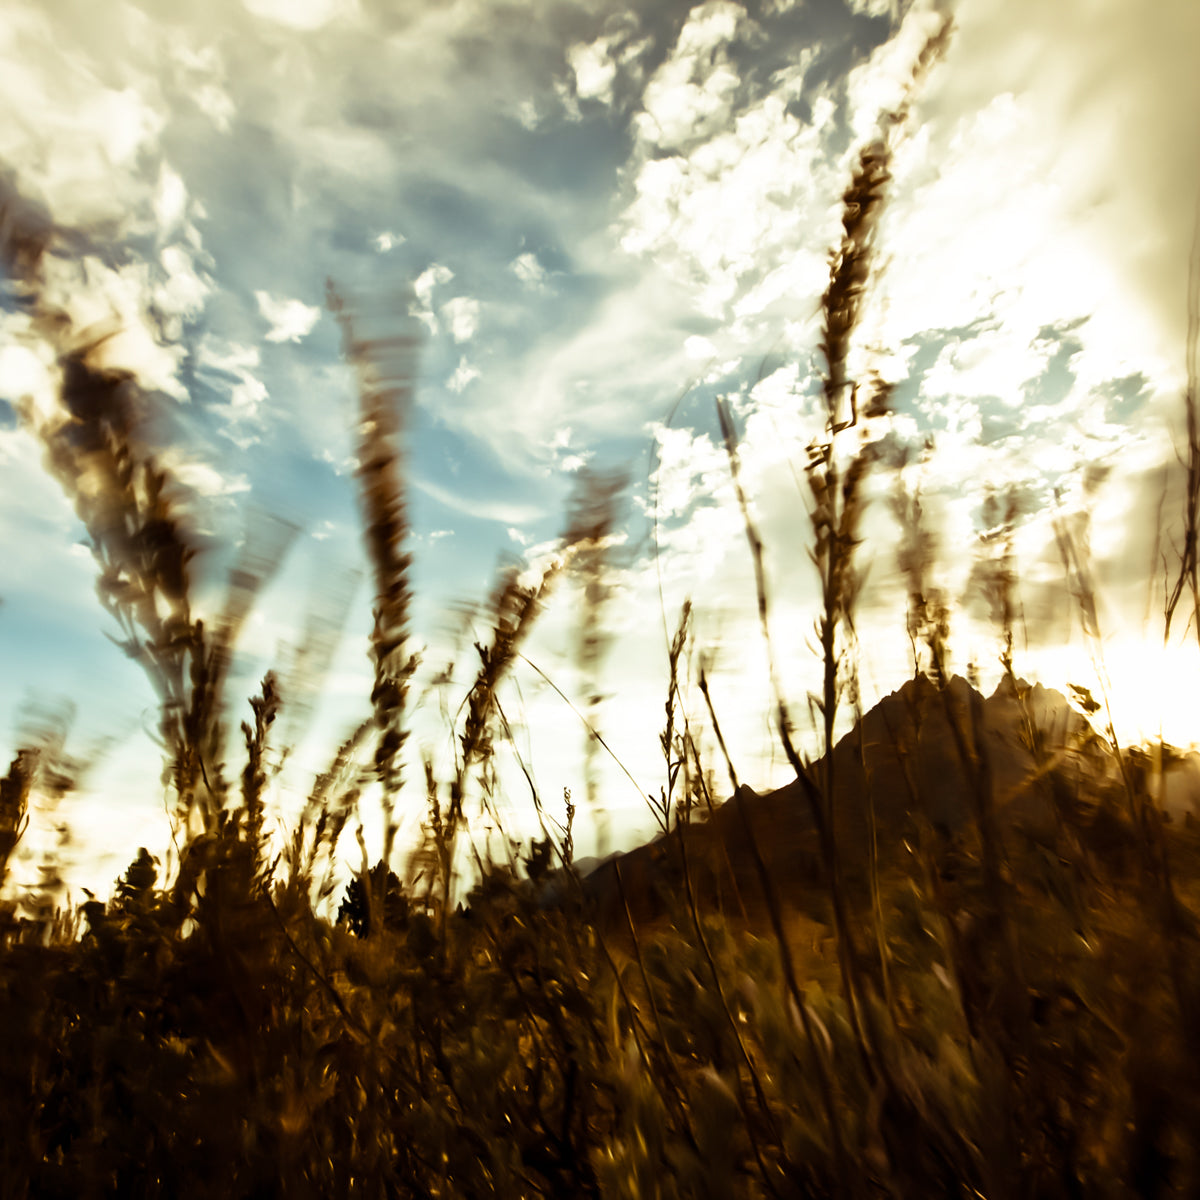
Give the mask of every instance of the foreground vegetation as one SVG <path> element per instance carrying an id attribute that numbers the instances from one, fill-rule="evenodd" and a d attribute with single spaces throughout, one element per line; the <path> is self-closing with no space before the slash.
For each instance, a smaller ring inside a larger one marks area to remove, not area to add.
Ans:
<path id="1" fill-rule="evenodd" d="M 928 583 L 929 544 L 914 497 L 897 495 L 917 685 L 900 693 L 891 792 L 867 789 L 865 739 L 834 740 L 839 707 L 855 704 L 853 637 L 858 529 L 887 388 L 846 376 L 888 175 L 888 134 L 859 157 L 823 303 L 827 429 L 807 450 L 811 546 L 823 597 L 815 624 L 823 675 L 817 706 L 825 752 L 813 763 L 800 757 L 782 690 L 773 697 L 780 740 L 797 773 L 787 804 L 757 803 L 725 760 L 733 802 L 720 808 L 680 693 L 688 612 L 670 649 L 660 840 L 638 868 L 632 856 L 584 879 L 573 867 L 571 819 L 509 863 L 477 861 L 464 881 L 466 806 L 505 727 L 495 695 L 556 571 L 577 567 L 599 581 L 614 489 L 597 482 L 569 524 L 558 566 L 542 579 L 506 574 L 492 599 L 492 629 L 461 711 L 454 778 L 402 778 L 411 651 L 401 428 L 409 348 L 357 342 L 352 310 L 332 295 L 361 384 L 360 481 L 367 546 L 375 573 L 372 715 L 342 746 L 281 851 L 273 848 L 263 815 L 281 690 L 269 674 L 241 726 L 245 767 L 228 780 L 224 686 L 239 630 L 272 563 L 240 564 L 222 618 L 207 627 L 191 611 L 187 519 L 141 434 L 144 398 L 133 379 L 100 367 L 98 346 L 43 299 L 40 267 L 56 236 L 15 194 L 5 198 L 5 271 L 34 328 L 61 354 L 62 406 L 49 418 L 23 414 L 93 540 L 100 598 L 157 688 L 179 857 L 168 872 L 142 851 L 107 900 L 64 913 L 33 897 L 0 908 L 0 1191 L 11 1196 L 953 1196 L 1013 1197 L 1194 1195 L 1200 1188 L 1200 834 L 1168 824 L 1152 800 L 1153 772 L 1081 722 L 1051 735 L 1013 667 L 1013 511 L 997 506 L 979 558 L 1030 773 L 1020 796 L 1000 793 L 982 698 L 946 671 L 949 612 Z M 23 834 L 31 794 L 70 788 L 69 765 L 49 742 L 22 748 L 0 786 L 0 871 Z M 384 797 L 384 861 L 369 871 L 365 854 L 333 920 L 331 863 L 354 840 L 360 792 L 374 785 Z M 922 729 L 937 724 L 957 765 L 958 818 L 934 809 L 924 781 Z M 1196 594 L 1197 434 L 1192 420 L 1185 559 L 1168 611 Z M 1084 544 L 1063 527 L 1060 549 L 1087 633 L 1098 633 Z M 771 637 L 761 544 L 742 491 L 733 419 L 719 411 L 755 566 L 763 631 Z M 425 810 L 424 840 L 398 876 L 391 868 L 400 802 Z M 717 710 L 701 674 L 710 731 L 722 747 Z M 941 48 L 933 39 L 916 77 Z"/>

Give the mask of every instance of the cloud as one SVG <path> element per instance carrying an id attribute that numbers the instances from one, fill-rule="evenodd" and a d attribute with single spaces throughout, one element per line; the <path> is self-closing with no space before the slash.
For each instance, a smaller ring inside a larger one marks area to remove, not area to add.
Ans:
<path id="1" fill-rule="evenodd" d="M 227 402 L 219 414 L 222 422 L 219 428 L 224 437 L 243 450 L 256 443 L 262 431 L 262 410 L 269 396 L 268 390 L 260 375 L 261 355 L 258 347 L 217 338 L 211 334 L 200 338 L 195 347 L 195 367 L 197 380 L 210 388 Z"/>
<path id="2" fill-rule="evenodd" d="M 672 52 L 647 83 L 642 99 L 643 110 L 634 118 L 639 138 L 661 150 L 676 150 L 709 136 L 728 125 L 740 78 L 726 51 L 747 16 L 744 8 L 727 0 L 709 0 L 691 11 Z"/>
<path id="3" fill-rule="evenodd" d="M 591 44 L 576 44 L 567 49 L 567 60 L 575 75 L 576 94 L 581 98 L 597 100 L 605 104 L 611 103 L 613 83 L 617 72 L 617 64 L 611 56 L 610 39 L 602 38 Z"/>
<path id="4" fill-rule="evenodd" d="M 524 98 L 517 103 L 515 113 L 517 119 L 525 130 L 532 132 L 537 129 L 540 123 L 541 119 L 536 102 L 529 98 Z"/>
<path id="5" fill-rule="evenodd" d="M 474 337 L 479 325 L 480 304 L 477 299 L 459 296 L 447 301 L 441 308 L 441 315 L 447 320 L 452 337 L 456 343 L 463 343 Z"/>
<path id="6" fill-rule="evenodd" d="M 484 497 L 472 497 L 426 479 L 413 478 L 413 487 L 448 508 L 474 518 L 495 522 L 508 526 L 520 526 L 545 516 L 543 507 L 529 503 L 491 499 Z"/>
<path id="7" fill-rule="evenodd" d="M 590 42 L 575 43 L 567 47 L 566 59 L 574 74 L 576 96 L 581 99 L 596 101 L 606 106 L 614 105 L 616 85 L 623 72 L 634 82 L 641 79 L 640 58 L 653 46 L 653 37 L 637 37 L 640 27 L 639 16 L 631 10 L 623 13 L 610 15 L 605 27 L 610 31 Z"/>
<path id="8" fill-rule="evenodd" d="M 677 517 L 688 513 L 699 498 L 713 500 L 723 494 L 731 496 L 728 459 L 723 448 L 719 449 L 706 434 L 696 435 L 690 430 L 659 425 L 652 430 L 657 448 L 657 465 L 652 476 L 654 504 L 661 517 Z"/>
<path id="9" fill-rule="evenodd" d="M 406 241 L 403 235 L 392 231 L 384 231 L 375 236 L 374 243 L 379 253 L 388 253 Z"/>
<path id="10" fill-rule="evenodd" d="M 5 63 L 0 75 L 0 106 L 12 115 L 0 129 L 0 160 L 20 168 L 22 188 L 43 198 L 59 221 L 72 226 L 108 222 L 122 230 L 136 224 L 152 203 L 153 182 L 142 169 L 142 162 L 153 161 L 167 119 L 161 87 L 127 52 L 128 45 L 144 43 L 136 12 L 117 10 L 99 30 L 100 53 L 107 45 L 115 52 L 103 71 L 93 69 L 92 55 L 81 49 L 77 34 L 62 42 L 63 24 L 37 4 L 6 5 L 0 19 L 0 55 Z M 46 47 L 63 45 L 68 62 L 46 52 Z"/>
<path id="11" fill-rule="evenodd" d="M 166 55 L 171 65 L 173 75 L 183 93 L 220 133 L 228 133 L 237 109 L 228 89 L 224 59 L 216 44 L 193 45 L 185 32 L 166 36 Z"/>
<path id="12" fill-rule="evenodd" d="M 74 261 L 56 253 L 43 258 L 41 298 L 50 309 L 64 312 L 75 330 L 105 335 L 97 344 L 96 361 L 107 368 L 131 371 L 148 390 L 160 390 L 178 399 L 186 395 L 177 373 L 186 352 L 181 345 L 163 343 L 158 325 L 166 318 L 195 314 L 208 289 L 205 281 L 194 273 L 190 255 L 165 252 L 159 261 L 130 259 L 115 269 L 96 255 L 87 254 Z"/>
<path id="13" fill-rule="evenodd" d="M 266 335 L 266 340 L 275 343 L 300 341 L 311 333 L 321 315 L 320 307 L 306 305 L 300 300 L 275 297 L 264 291 L 259 290 L 254 293 L 260 313 L 272 327 Z"/>
<path id="14" fill-rule="evenodd" d="M 184 245 L 175 244 L 164 247 L 159 256 L 161 276 L 153 285 L 152 294 L 154 308 L 159 317 L 170 320 L 170 325 L 164 332 L 171 341 L 181 337 L 184 322 L 194 320 L 199 317 L 214 286 L 212 278 L 207 271 L 198 269 L 198 256 Z"/>
<path id="15" fill-rule="evenodd" d="M 23 345 L 13 341 L 0 347 L 0 395 L 9 400 L 46 396 L 54 385 L 53 360 L 43 347 L 32 345 Z"/>
<path id="16" fill-rule="evenodd" d="M 154 210 L 160 236 L 169 235 L 184 223 L 188 209 L 188 194 L 182 178 L 165 161 L 160 165 L 159 176 L 154 201 Z"/>
<path id="17" fill-rule="evenodd" d="M 927 495 L 940 495 L 957 521 L 955 537 L 971 539 L 981 486 L 1019 486 L 1032 501 L 1020 534 L 1022 570 L 1059 584 L 1051 527 L 1057 490 L 1070 503 L 1089 465 L 1108 462 L 1117 467 L 1104 492 L 1112 500 L 1111 519 L 1091 540 L 1099 578 L 1143 580 L 1147 561 L 1142 540 L 1125 528 L 1152 467 L 1171 455 L 1163 413 L 1174 403 L 1181 372 L 1186 264 L 1200 174 L 1194 159 L 1166 149 L 1196 140 L 1200 86 L 1177 59 L 1179 38 L 1200 36 L 1200 18 L 1186 6 L 1166 5 L 1152 19 L 1111 7 L 1102 21 L 1071 2 L 1049 14 L 1029 4 L 1005 8 L 980 0 L 957 12 L 958 30 L 946 60 L 933 72 L 910 137 L 898 147 L 892 196 L 881 227 L 884 273 L 870 325 L 882 345 L 906 350 L 920 435 L 936 439 L 926 470 Z M 855 93 L 864 112 L 904 75 L 897 61 L 872 92 L 861 79 Z M 1195 94 L 1192 102 L 1163 96 L 1154 80 L 1176 68 Z M 1055 53 L 1072 28 L 1070 54 Z"/>
<path id="18" fill-rule="evenodd" d="M 579 442 L 586 445 L 642 427 L 648 413 L 667 406 L 695 368 L 683 356 L 684 333 L 678 327 L 688 310 L 688 293 L 655 271 L 614 277 L 584 320 L 570 323 L 557 336 L 541 339 L 534 353 L 487 369 L 495 394 L 514 398 L 512 403 L 483 405 L 462 414 L 473 434 L 484 438 L 506 460 L 533 470 L 545 468 L 545 449 L 564 422 L 573 426 Z"/>
<path id="19" fill-rule="evenodd" d="M 1023 401 L 1023 385 L 1039 376 L 1045 368 L 1054 346 L 1030 338 L 1028 331 L 1001 327 L 979 330 L 967 339 L 958 338 L 947 341 L 933 366 L 924 376 L 922 390 L 929 395 L 971 399 L 983 396 L 995 396 L 1017 408 Z"/>
<path id="20" fill-rule="evenodd" d="M 739 79 L 726 61 L 729 46 L 742 27 L 745 13 L 736 5 L 717 3 L 696 8 L 681 32 L 674 51 L 644 89 L 643 112 L 634 118 L 638 139 L 628 170 L 634 194 L 618 222 L 622 248 L 632 255 L 652 257 L 658 267 L 698 289 L 698 309 L 713 318 L 751 317 L 785 294 L 799 295 L 822 263 L 830 235 L 830 195 L 835 195 L 825 142 L 836 108 L 827 98 L 817 98 L 807 123 L 790 110 L 816 54 L 812 48 L 800 51 L 798 59 L 772 77 L 771 87 L 754 100 L 735 106 Z"/>
<path id="21" fill-rule="evenodd" d="M 454 272 L 447 266 L 437 263 L 433 263 L 419 274 L 413 285 L 414 292 L 420 302 L 427 307 L 431 306 L 433 292 L 437 287 L 449 282 L 454 279 Z"/>
<path id="22" fill-rule="evenodd" d="M 184 453 L 176 447 L 170 447 L 158 455 L 159 464 L 184 486 L 199 496 L 209 499 L 236 495 L 250 491 L 250 484 L 244 475 L 229 473 L 223 474 L 210 464 L 197 459 L 185 457 Z"/>
<path id="23" fill-rule="evenodd" d="M 436 289 L 454 279 L 454 272 L 447 266 L 435 262 L 423 270 L 417 277 L 413 284 L 412 290 L 417 302 L 411 310 L 411 314 L 423 323 L 431 335 L 436 335 L 439 331 L 439 322 L 433 310 L 433 294 Z"/>
<path id="24" fill-rule="evenodd" d="M 446 386 L 455 393 L 461 393 L 475 380 L 479 378 L 480 372 L 463 357 L 452 375 L 446 382 Z"/>
<path id="25" fill-rule="evenodd" d="M 1187 253 L 1200 179 L 1200 162 L 1176 148 L 1196 143 L 1200 82 L 1185 64 L 1185 47 L 1200 39 L 1200 12 L 1192 5 L 1167 3 L 1150 12 L 1108 3 L 1101 20 L 1091 6 L 1071 0 L 1050 12 L 1023 0 L 1014 7 L 980 1 L 962 8 L 954 41 L 919 110 L 919 132 L 897 162 L 897 194 L 887 221 L 894 260 L 892 317 L 913 327 L 962 325 L 964 314 L 987 315 L 1021 331 L 1079 316 L 1089 316 L 1079 368 L 1093 383 L 1141 368 L 1165 381 L 1181 362 Z M 1183 93 L 1164 94 L 1161 78 L 1179 79 Z M 939 288 L 918 288 L 922 274 L 939 279 Z M 1057 52 L 1070 38 L 1070 54 Z"/>
<path id="26" fill-rule="evenodd" d="M 866 60 L 850 71 L 846 83 L 851 128 L 855 142 L 872 141 L 879 136 L 881 115 L 900 112 L 914 92 L 914 68 L 927 42 L 939 32 L 945 19 L 937 4 L 926 0 L 920 0 L 908 8 L 903 21 L 894 35 L 881 43 Z M 877 4 L 871 0 L 859 7 L 864 13 L 869 6 L 881 9 L 868 15 L 879 16 L 891 8 L 890 0 Z"/>
<path id="27" fill-rule="evenodd" d="M 534 253 L 527 252 L 520 255 L 510 264 L 510 268 L 520 281 L 528 287 L 537 288 L 543 285 L 547 277 L 547 272 Z"/>
<path id="28" fill-rule="evenodd" d="M 247 10 L 260 18 L 300 31 L 315 31 L 338 19 L 356 16 L 358 9 L 357 0 L 242 0 Z"/>

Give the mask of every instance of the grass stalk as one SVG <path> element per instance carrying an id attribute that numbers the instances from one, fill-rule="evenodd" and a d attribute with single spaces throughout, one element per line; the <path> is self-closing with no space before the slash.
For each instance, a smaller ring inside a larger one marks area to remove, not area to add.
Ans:
<path id="1" fill-rule="evenodd" d="M 382 861 L 389 864 L 398 827 L 394 804 L 402 783 L 402 754 L 408 735 L 405 710 L 409 685 L 420 658 L 410 650 L 411 556 L 406 547 L 409 532 L 404 487 L 404 443 L 411 407 L 418 337 L 409 327 L 385 338 L 364 339 L 356 336 L 355 314 L 331 282 L 328 288 L 328 305 L 342 326 L 344 355 L 357 371 L 359 395 L 358 479 L 366 545 L 375 580 L 374 617 L 370 641 L 374 674 L 371 701 L 378 732 L 373 767 L 381 787 L 384 818 Z"/>

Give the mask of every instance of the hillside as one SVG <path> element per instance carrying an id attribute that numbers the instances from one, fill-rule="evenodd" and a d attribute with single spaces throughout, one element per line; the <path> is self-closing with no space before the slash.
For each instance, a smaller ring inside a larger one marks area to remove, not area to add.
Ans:
<path id="1" fill-rule="evenodd" d="M 941 842 L 949 842 L 973 820 L 978 790 L 970 772 L 985 770 L 1001 825 L 1034 833 L 1054 827 L 1057 786 L 1061 805 L 1068 780 L 1104 778 L 1111 772 L 1107 754 L 1097 744 L 1085 719 L 1057 691 L 1019 681 L 1020 701 L 1007 679 L 986 699 L 961 676 L 950 681 L 944 694 L 920 675 L 880 701 L 835 746 L 833 824 L 843 868 L 851 884 L 863 878 L 869 859 L 873 815 L 877 856 L 883 866 L 896 865 L 921 816 Z M 631 909 L 645 919 L 664 909 L 662 900 L 682 886 L 682 841 L 700 902 L 731 914 L 756 910 L 762 903 L 742 808 L 770 873 L 793 903 L 822 888 L 821 858 L 811 805 L 799 780 L 762 795 L 744 785 L 706 820 L 698 820 L 602 864 L 587 877 L 587 889 L 604 910 L 618 903 L 617 864 Z M 961 733 L 969 760 L 980 764 L 969 768 L 956 741 L 955 725 Z M 824 762 L 811 766 L 811 779 L 824 778 Z M 982 731 L 977 751 L 974 729 Z"/>

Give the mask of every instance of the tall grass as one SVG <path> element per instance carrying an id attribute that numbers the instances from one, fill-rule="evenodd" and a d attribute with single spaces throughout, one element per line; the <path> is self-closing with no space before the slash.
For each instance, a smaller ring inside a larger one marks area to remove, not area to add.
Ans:
<path id="1" fill-rule="evenodd" d="M 414 669 L 404 455 L 414 340 L 364 342 L 352 308 L 331 293 L 359 388 L 359 497 L 375 589 L 370 716 L 343 740 L 278 852 L 263 833 L 287 677 L 268 673 L 242 724 L 240 789 L 227 784 L 226 688 L 239 628 L 287 545 L 279 526 L 239 562 L 226 611 L 209 627 L 193 615 L 193 544 L 185 503 L 143 430 L 149 400 L 131 376 L 104 368 L 97 334 L 74 329 L 42 289 L 44 256 L 71 253 L 69 240 L 15 194 L 5 194 L 0 246 L 15 295 L 61 358 L 61 394 L 51 414 L 22 414 L 90 536 L 102 604 L 155 685 L 179 857 L 164 869 L 143 849 L 106 899 L 54 915 L 0 909 L 0 1189 L 8 1196 L 412 1195 L 417 1196 L 1190 1196 L 1200 1187 L 1199 834 L 1164 822 L 1133 756 L 1075 724 L 1055 733 L 1041 725 L 1016 661 L 1015 499 L 992 498 L 972 578 L 992 611 L 1007 686 L 987 701 L 949 671 L 952 609 L 932 583 L 937 548 L 916 493 L 895 493 L 914 680 L 874 714 L 860 714 L 855 635 L 864 505 L 888 388 L 851 370 L 901 112 L 855 160 L 822 304 L 824 429 L 808 448 L 806 532 L 821 595 L 814 622 L 820 681 L 812 700 L 820 746 L 815 762 L 803 759 L 772 651 L 773 712 L 797 784 L 769 798 L 743 787 L 717 718 L 722 700 L 699 670 L 705 719 L 686 712 L 690 606 L 669 643 L 658 839 L 583 878 L 573 864 L 571 821 L 519 856 L 493 862 L 471 839 L 470 800 L 498 790 L 497 742 L 508 735 L 501 690 L 554 584 L 572 572 L 583 587 L 579 641 L 589 742 L 602 747 L 599 673 L 618 480 L 587 482 L 547 570 L 502 572 L 453 732 L 457 756 L 448 778 L 404 768 Z M 72 784 L 54 746 L 29 742 L 0 781 L 0 872 L 9 867 L 34 797 Z M 745 486 L 734 419 L 722 404 L 718 412 L 751 552 L 761 630 L 772 643 L 767 554 Z M 1070 594 L 1092 635 L 1098 611 L 1083 526 L 1058 529 Z M 997 794 L 992 750 L 1006 703 L 1031 767 L 1015 798 Z M 940 736 L 963 781 L 958 825 L 934 819 L 927 756 Z M 1195 488 L 1189 467 L 1179 582 L 1166 600 L 1169 618 L 1193 585 Z M 370 787 L 384 796 L 383 856 L 368 864 L 359 801 Z M 699 746 L 705 721 L 724 761 L 734 799 L 721 805 Z M 360 861 L 333 920 L 335 864 L 354 840 Z M 397 864 L 397 827 L 406 811 L 423 823 L 417 847 Z M 913 72 L 918 80 L 945 43 L 948 26 L 931 38 Z M 850 706 L 858 729 L 839 741 L 838 711 Z"/>

